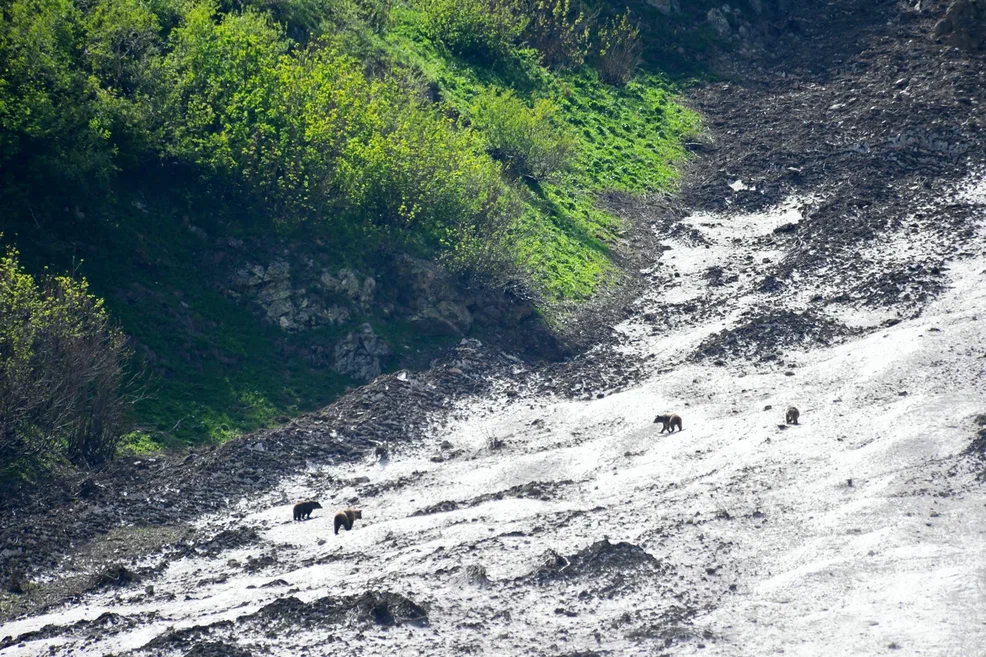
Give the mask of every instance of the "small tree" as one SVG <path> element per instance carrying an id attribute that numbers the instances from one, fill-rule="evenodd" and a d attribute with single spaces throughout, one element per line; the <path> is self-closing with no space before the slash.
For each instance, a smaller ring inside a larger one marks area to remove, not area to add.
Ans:
<path id="1" fill-rule="evenodd" d="M 36 461 L 47 456 L 64 457 L 77 464 L 94 464 L 112 456 L 123 432 L 125 401 L 121 391 L 128 352 L 126 337 L 110 321 L 101 300 L 89 294 L 86 281 L 62 277 L 47 277 L 39 284 L 19 267 L 16 251 L 9 249 L 0 259 L 0 463 L 7 465 Z"/>
<path id="2" fill-rule="evenodd" d="M 538 180 L 544 179 L 552 173 L 568 167 L 574 154 L 577 144 L 572 132 L 558 118 L 559 106 L 551 100 L 538 98 L 530 108 L 510 90 L 500 93 L 490 89 L 479 96 L 474 104 L 472 114 L 472 124 L 485 138 L 488 150 L 493 157 L 502 161 L 515 175 L 526 175 Z"/>
<path id="3" fill-rule="evenodd" d="M 631 78 L 642 57 L 642 46 L 639 40 L 639 24 L 631 19 L 630 11 L 628 9 L 624 14 L 617 16 L 601 26 L 598 32 L 598 43 L 597 66 L 601 76 L 606 82 L 617 85 L 623 85 Z"/>
<path id="4" fill-rule="evenodd" d="M 488 64 L 506 55 L 515 42 L 519 40 L 527 24 L 527 18 L 516 0 L 422 0 L 422 7 L 426 14 L 431 35 L 456 54 Z"/>
<path id="5" fill-rule="evenodd" d="M 577 0 L 526 0 L 527 4 L 526 12 L 530 17 L 525 34 L 526 41 L 540 53 L 543 63 L 547 66 L 560 69 L 577 68 L 583 64 L 589 52 L 591 32 L 599 10 L 589 10 Z"/>

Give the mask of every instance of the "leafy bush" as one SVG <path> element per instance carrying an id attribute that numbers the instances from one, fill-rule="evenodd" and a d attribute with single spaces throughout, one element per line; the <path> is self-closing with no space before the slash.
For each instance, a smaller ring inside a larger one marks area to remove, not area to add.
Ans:
<path id="1" fill-rule="evenodd" d="M 232 9 L 245 7 L 256 13 L 269 13 L 275 21 L 283 25 L 291 38 L 306 43 L 313 36 L 334 35 L 348 38 L 365 29 L 380 34 L 389 26 L 393 0 L 248 0 L 231 2 L 225 13 L 234 13 Z"/>
<path id="2" fill-rule="evenodd" d="M 505 56 L 522 35 L 527 24 L 527 20 L 517 0 L 422 0 L 422 9 L 426 12 L 428 28 L 432 37 L 439 41 L 456 54 L 486 63 L 490 63 Z"/>
<path id="3" fill-rule="evenodd" d="M 610 20 L 599 29 L 598 34 L 599 45 L 596 65 L 603 80 L 612 84 L 621 85 L 628 82 L 641 60 L 643 47 L 639 40 L 640 29 L 638 24 L 632 20 L 629 11 Z"/>
<path id="4" fill-rule="evenodd" d="M 120 330 L 112 325 L 101 301 L 88 293 L 87 283 L 64 277 L 47 277 L 40 284 L 20 269 L 16 251 L 9 250 L 0 259 L 0 463 L 13 465 L 51 456 L 65 457 L 77 464 L 93 464 L 112 456 L 123 430 L 125 402 L 121 392 L 127 355 L 126 339 Z"/>
<path id="5" fill-rule="evenodd" d="M 450 239 L 460 231 L 475 228 L 494 229 L 505 220 L 505 188 L 500 177 L 500 167 L 484 153 L 481 140 L 472 130 L 457 130 L 453 124 L 434 110 L 391 88 L 387 110 L 374 113 L 380 120 L 364 138 L 350 139 L 338 165 L 340 189 L 351 213 L 362 214 L 374 225 L 388 229 L 390 236 L 406 243 L 421 240 L 418 245 L 432 248 L 450 245 Z M 407 229 L 415 229 L 419 234 L 413 237 Z"/>
<path id="6" fill-rule="evenodd" d="M 0 134 L 0 167 L 21 180 L 54 179 L 80 188 L 104 185 L 115 171 L 106 120 L 96 109 L 93 99 L 97 90 L 95 82 L 79 65 L 77 59 L 81 14 L 71 0 L 14 0 L 0 5 Z"/>
<path id="7" fill-rule="evenodd" d="M 541 180 L 553 172 L 568 168 L 578 144 L 572 132 L 559 118 L 560 106 L 548 99 L 537 99 L 530 108 L 510 90 L 500 93 L 493 89 L 489 89 L 478 97 L 473 107 L 472 125 L 484 135 L 488 150 L 493 157 L 504 162 L 511 171 L 518 175 L 525 175 Z"/>
<path id="8" fill-rule="evenodd" d="M 572 0 L 526 0 L 525 12 L 530 18 L 525 35 L 527 42 L 539 51 L 545 66 L 561 69 L 581 67 L 589 53 L 591 32 L 594 25 L 598 11 L 589 10 L 577 0 L 573 4 Z"/>

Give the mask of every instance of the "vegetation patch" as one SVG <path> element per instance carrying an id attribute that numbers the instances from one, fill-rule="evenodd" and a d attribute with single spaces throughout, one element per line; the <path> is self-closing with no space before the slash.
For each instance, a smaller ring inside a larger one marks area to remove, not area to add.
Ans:
<path id="1" fill-rule="evenodd" d="M 18 244 L 29 272 L 51 268 L 87 278 L 93 294 L 105 299 L 111 322 L 131 337 L 136 356 L 125 375 L 141 374 L 132 430 L 123 445 L 134 454 L 180 443 L 221 440 L 329 402 L 355 382 L 325 367 L 313 367 L 306 352 L 314 338 L 328 346 L 368 322 L 395 347 L 394 366 L 451 338 L 425 334 L 375 306 L 302 338 L 260 321 L 249 307 L 222 292 L 227 266 L 217 245 L 228 239 L 275 243 L 293 239 L 320 245 L 321 255 L 343 266 L 381 262 L 399 252 L 440 262 L 470 284 L 522 287 L 548 318 L 559 305 L 589 298 L 617 276 L 613 252 L 624 226 L 596 202 L 609 189 L 642 194 L 671 188 L 684 137 L 697 128 L 697 117 L 675 103 L 675 88 L 651 63 L 640 21 L 645 8 L 551 0 L 448 1 L 444 0 L 250 0 L 240 3 L 116 0 L 7 0 L 0 4 L 0 202 L 5 206 L 4 241 Z"/>

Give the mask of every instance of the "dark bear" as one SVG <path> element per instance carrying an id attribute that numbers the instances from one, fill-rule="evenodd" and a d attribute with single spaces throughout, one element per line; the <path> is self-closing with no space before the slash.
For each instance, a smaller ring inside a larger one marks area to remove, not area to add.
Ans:
<path id="1" fill-rule="evenodd" d="M 320 504 L 316 501 L 310 500 L 295 504 L 293 512 L 295 522 L 296 521 L 307 519 L 309 519 L 313 510 L 322 508 Z"/>
<path id="2" fill-rule="evenodd" d="M 800 414 L 798 409 L 792 406 L 787 409 L 785 420 L 787 424 L 792 424 L 796 425 L 799 424 L 799 416 Z"/>
<path id="3" fill-rule="evenodd" d="M 666 415 L 659 415 L 655 418 L 654 423 L 662 423 L 662 428 L 660 433 L 664 433 L 667 429 L 668 433 L 673 433 L 676 426 L 678 431 L 682 430 L 682 420 L 680 416 L 676 414 L 668 414 Z"/>

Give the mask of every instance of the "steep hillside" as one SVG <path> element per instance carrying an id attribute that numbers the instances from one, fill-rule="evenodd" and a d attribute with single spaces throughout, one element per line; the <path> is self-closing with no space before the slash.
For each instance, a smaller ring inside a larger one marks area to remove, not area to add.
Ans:
<path id="1" fill-rule="evenodd" d="M 621 280 L 620 259 L 628 225 L 600 199 L 612 193 L 640 195 L 671 190 L 698 117 L 678 104 L 677 91 L 646 37 L 650 30 L 694 21 L 682 14 L 669 19 L 653 8 L 601 4 L 591 10 L 503 1 L 499 24 L 486 24 L 481 5 L 460 7 L 449 24 L 452 3 L 337 0 L 226 4 L 117 1 L 7 0 L 0 40 L 4 77 L 0 92 L 2 240 L 18 248 L 29 271 L 52 270 L 86 278 L 136 344 L 134 370 L 143 374 L 127 448 L 138 452 L 187 443 L 221 440 L 319 407 L 380 372 L 425 365 L 442 348 L 465 336 L 509 341 L 534 358 L 555 358 L 566 350 L 555 339 L 565 317 Z"/>
<path id="2" fill-rule="evenodd" d="M 539 655 L 974 654 L 986 643 L 983 621 L 984 480 L 986 261 L 986 143 L 979 127 L 986 91 L 981 51 L 958 48 L 940 26 L 950 2 L 930 2 L 917 9 L 888 1 L 806 3 L 788 17 L 799 27 L 750 64 L 745 77 L 703 84 L 689 92 L 689 102 L 714 117 L 681 191 L 687 208 L 658 199 L 634 207 L 657 244 L 641 273 L 645 286 L 595 347 L 565 362 L 530 365 L 508 350 L 466 339 L 423 370 L 389 372 L 315 413 L 211 448 L 118 460 L 103 472 L 0 498 L 0 567 L 12 575 L 0 600 L 0 657 L 39 655 L 380 654 L 398 653 Z M 333 513 L 348 506 L 363 510 L 352 531 L 333 532 Z M 322 502 L 309 521 L 291 521 L 292 504 L 306 497 Z M 682 432 L 661 433 L 653 417 L 670 410 L 683 416 Z M 798 425 L 783 421 L 791 405 L 801 410 Z"/>

